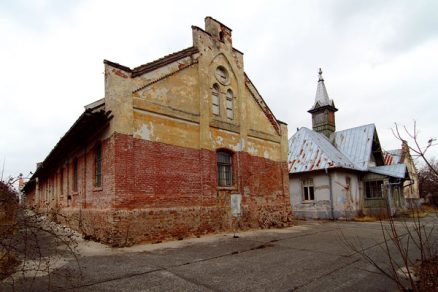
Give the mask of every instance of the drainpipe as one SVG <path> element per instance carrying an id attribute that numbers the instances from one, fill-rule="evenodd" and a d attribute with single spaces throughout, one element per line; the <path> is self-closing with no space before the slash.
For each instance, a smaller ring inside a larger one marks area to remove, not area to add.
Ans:
<path id="1" fill-rule="evenodd" d="M 329 180 L 329 188 L 330 200 L 331 216 L 331 220 L 334 220 L 334 212 L 333 197 L 332 184 L 332 180 L 330 174 L 328 172 L 328 168 L 325 168 L 325 172 Z"/>

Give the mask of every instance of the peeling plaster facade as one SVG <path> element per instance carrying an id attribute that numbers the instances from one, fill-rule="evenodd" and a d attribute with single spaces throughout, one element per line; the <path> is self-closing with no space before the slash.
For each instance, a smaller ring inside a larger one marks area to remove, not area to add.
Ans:
<path id="1" fill-rule="evenodd" d="M 363 208 L 363 200 L 361 194 L 363 194 L 363 185 L 356 173 L 354 173 L 339 169 L 328 173 L 322 171 L 297 177 L 291 177 L 289 183 L 289 187 L 291 195 L 291 203 L 293 207 L 293 211 L 296 216 L 301 218 L 322 219 L 341 218 L 351 218 L 357 215 L 359 211 Z M 304 201 L 302 193 L 303 187 L 303 180 L 312 178 L 315 190 L 315 200 L 311 201 Z M 332 194 L 330 194 L 330 186 L 332 190 Z M 349 179 L 349 185 L 347 182 Z"/>
<path id="2" fill-rule="evenodd" d="M 27 189 L 28 201 L 41 209 L 52 210 L 56 208 L 73 220 L 82 232 L 112 245 L 129 245 L 140 242 L 152 242 L 231 230 L 235 228 L 255 228 L 287 225 L 291 215 L 288 187 L 287 157 L 288 153 L 287 125 L 277 120 L 244 71 L 243 53 L 232 47 L 232 30 L 209 16 L 205 20 L 205 30 L 192 25 L 193 46 L 133 69 L 105 60 L 105 98 L 85 107 L 94 116 L 98 112 L 111 113 L 111 119 L 102 124 L 102 130 L 88 135 L 79 149 L 70 151 L 56 160 L 49 155 Z M 218 187 L 217 151 L 225 151 L 232 156 L 232 184 L 225 187 Z M 95 178 L 95 143 L 102 147 L 102 186 L 98 188 L 92 185 Z M 231 195 L 240 203 L 238 217 L 232 216 Z M 73 186 L 74 172 L 79 172 L 79 185 L 76 191 Z M 53 151 L 62 146 L 62 140 Z"/>

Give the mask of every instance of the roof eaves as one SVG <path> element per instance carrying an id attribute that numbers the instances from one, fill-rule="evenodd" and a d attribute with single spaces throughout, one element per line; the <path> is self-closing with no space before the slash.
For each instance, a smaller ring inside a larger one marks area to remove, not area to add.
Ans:
<path id="1" fill-rule="evenodd" d="M 126 66 L 104 59 L 104 64 L 106 64 L 116 68 L 124 71 L 130 73 L 132 72 L 132 69 Z"/>
<path id="2" fill-rule="evenodd" d="M 98 100 L 97 100 L 89 104 L 84 106 L 85 110 L 89 110 L 93 111 L 100 108 L 100 107 L 105 106 L 105 98 L 103 98 Z"/>
<path id="3" fill-rule="evenodd" d="M 331 170 L 344 170 L 353 171 L 357 171 L 361 172 L 360 170 L 353 168 L 344 167 L 340 166 L 330 166 L 332 167 L 322 168 L 318 168 L 310 170 L 301 171 L 295 172 L 289 172 L 289 176 L 306 174 L 313 173 L 318 173 L 325 172 Z"/>
<path id="4" fill-rule="evenodd" d="M 110 111 L 105 112 L 104 110 L 94 112 L 88 109 L 83 112 L 66 133 L 62 136 L 58 142 L 50 152 L 45 159 L 36 170 L 26 185 L 23 189 L 26 193 L 28 183 L 30 186 L 35 179 L 35 178 L 39 176 L 47 167 L 51 167 L 52 162 L 62 151 L 69 143 L 68 139 L 75 135 L 79 131 L 84 129 L 83 127 L 94 118 L 101 122 L 105 124 L 111 120 L 113 116 Z"/>
<path id="5" fill-rule="evenodd" d="M 399 164 L 387 165 L 372 167 L 371 166 L 368 170 L 369 172 L 388 176 L 396 178 L 403 179 L 407 177 L 408 175 L 407 169 L 405 164 L 401 163 Z"/>

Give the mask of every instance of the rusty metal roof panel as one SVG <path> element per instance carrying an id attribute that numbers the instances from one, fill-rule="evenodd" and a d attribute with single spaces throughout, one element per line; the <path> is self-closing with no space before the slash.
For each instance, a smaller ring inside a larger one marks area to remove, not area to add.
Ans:
<path id="1" fill-rule="evenodd" d="M 288 157 L 289 171 L 291 173 L 295 173 L 316 170 L 320 170 L 328 168 L 340 167 L 352 169 L 355 169 L 354 164 L 343 154 L 335 148 L 325 136 L 309 129 L 303 127 L 289 139 L 289 153 Z"/>
<path id="2" fill-rule="evenodd" d="M 401 179 L 405 178 L 407 174 L 406 169 L 406 165 L 401 163 L 402 164 L 385 165 L 381 166 L 371 167 L 369 169 L 370 172 L 384 175 L 396 178 L 401 178 Z"/>
<path id="3" fill-rule="evenodd" d="M 368 163 L 370 159 L 372 149 L 372 145 L 375 132 L 375 124 L 369 124 L 367 125 L 361 126 L 340 131 L 336 132 L 332 134 L 331 139 L 335 148 L 337 149 L 347 157 L 354 163 L 356 169 L 362 170 L 364 171 L 368 169 Z"/>
<path id="4" fill-rule="evenodd" d="M 397 164 L 401 163 L 402 151 L 402 149 L 396 149 L 394 150 L 390 150 L 385 152 L 384 155 L 384 161 L 385 165 L 388 165 Z"/>

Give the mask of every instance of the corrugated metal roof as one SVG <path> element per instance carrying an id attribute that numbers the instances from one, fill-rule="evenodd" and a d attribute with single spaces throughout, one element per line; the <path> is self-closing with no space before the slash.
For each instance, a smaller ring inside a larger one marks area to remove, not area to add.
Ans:
<path id="1" fill-rule="evenodd" d="M 354 169 L 354 164 L 343 154 L 335 148 L 325 136 L 309 129 L 304 127 L 303 127 L 289 139 L 289 153 L 288 157 L 289 165 L 289 172 L 292 173 L 302 172 L 320 169 L 339 167 Z"/>
<path id="2" fill-rule="evenodd" d="M 347 157 L 354 163 L 356 169 L 363 170 L 367 170 L 372 148 L 373 139 L 375 131 L 375 124 L 369 124 L 367 125 L 361 126 L 340 131 L 333 133 L 331 137 L 330 137 L 333 142 L 333 146 L 337 149 Z"/>
<path id="3" fill-rule="evenodd" d="M 392 165 L 388 165 L 372 167 L 371 166 L 367 171 L 379 174 L 385 175 L 402 179 L 406 177 L 406 165 L 404 164 L 396 164 Z"/>

